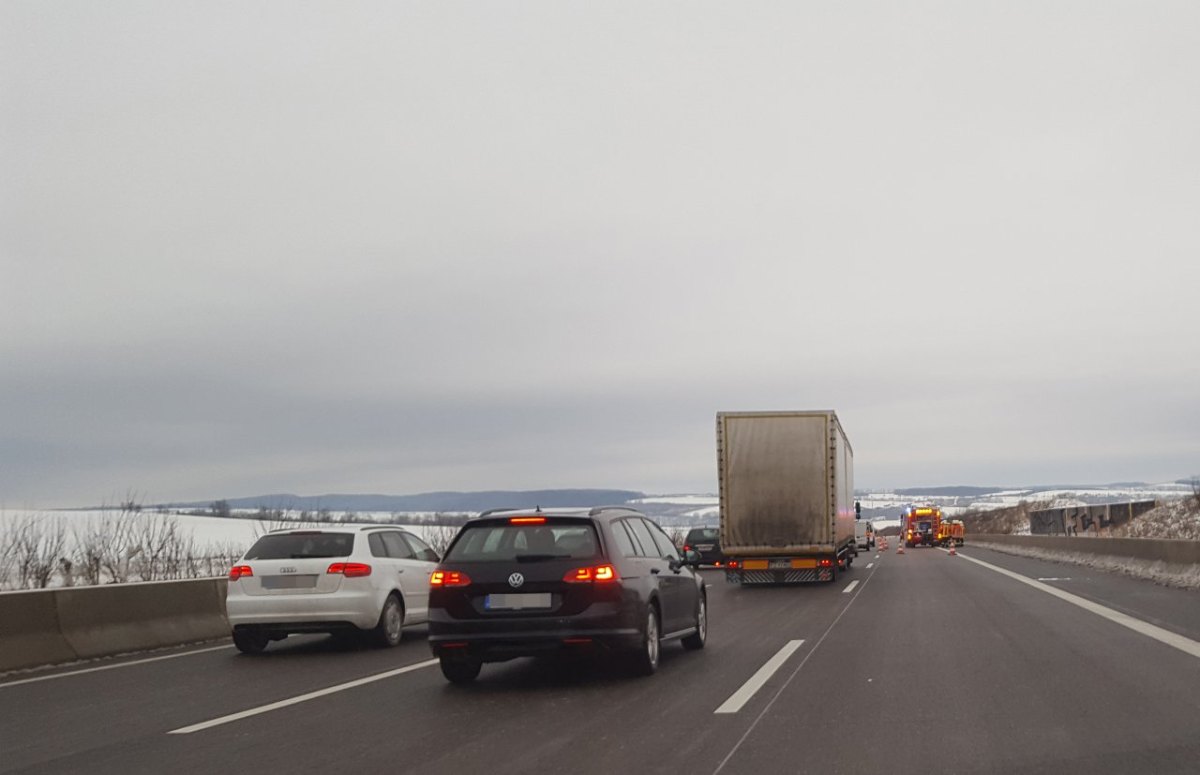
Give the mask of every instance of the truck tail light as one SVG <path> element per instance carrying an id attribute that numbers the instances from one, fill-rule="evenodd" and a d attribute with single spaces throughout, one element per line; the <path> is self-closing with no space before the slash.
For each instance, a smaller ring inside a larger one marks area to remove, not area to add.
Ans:
<path id="1" fill-rule="evenodd" d="M 819 567 L 832 567 L 832 561 L 828 558 L 823 558 L 819 560 Z"/>
<path id="2" fill-rule="evenodd" d="M 563 577 L 563 582 L 574 583 L 603 582 L 617 581 L 620 577 L 614 566 L 607 564 L 602 565 L 581 567 L 567 572 Z"/>
<path id="3" fill-rule="evenodd" d="M 447 588 L 458 587 L 464 587 L 471 584 L 471 580 L 466 573 L 458 571 L 447 571 L 439 570 L 433 572 L 430 578 L 430 586 Z"/>
<path id="4" fill-rule="evenodd" d="M 231 567 L 228 580 L 237 580 L 244 577 L 251 577 L 254 575 L 251 567 L 247 565 L 238 565 Z"/>
<path id="5" fill-rule="evenodd" d="M 727 564 L 729 568 L 736 569 L 740 567 L 740 561 L 736 560 L 729 560 Z"/>
<path id="6" fill-rule="evenodd" d="M 365 577 L 371 575 L 372 568 L 369 564 L 349 562 L 351 563 L 339 562 L 330 565 L 325 573 L 330 574 L 339 574 L 348 578 L 359 577 Z"/>

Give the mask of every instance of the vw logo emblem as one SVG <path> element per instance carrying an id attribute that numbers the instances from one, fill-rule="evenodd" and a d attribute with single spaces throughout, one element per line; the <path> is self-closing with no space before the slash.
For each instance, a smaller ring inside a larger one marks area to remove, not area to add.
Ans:
<path id="1" fill-rule="evenodd" d="M 518 572 L 511 574 L 508 578 L 508 582 L 512 588 L 518 588 L 522 586 L 525 580 L 523 575 Z"/>

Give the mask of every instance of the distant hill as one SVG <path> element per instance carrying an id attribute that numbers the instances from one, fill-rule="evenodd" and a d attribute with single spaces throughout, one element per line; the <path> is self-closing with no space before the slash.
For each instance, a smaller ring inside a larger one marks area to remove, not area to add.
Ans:
<path id="1" fill-rule="evenodd" d="M 893 492 L 897 494 L 918 496 L 922 495 L 951 497 L 984 495 L 1014 489 L 1003 487 L 953 486 L 944 486 L 940 487 L 922 487 L 898 489 Z"/>
<path id="2" fill-rule="evenodd" d="M 272 494 L 238 498 L 215 498 L 207 501 L 161 504 L 173 508 L 208 508 L 214 501 L 223 500 L 233 509 L 273 509 L 318 511 L 322 509 L 339 512 L 477 512 L 493 508 L 556 508 L 622 504 L 645 496 L 642 492 L 604 489 L 565 489 L 561 490 L 459 492 L 435 492 L 407 495 L 359 494 L 328 494 L 312 496 L 302 496 L 291 494 Z"/>

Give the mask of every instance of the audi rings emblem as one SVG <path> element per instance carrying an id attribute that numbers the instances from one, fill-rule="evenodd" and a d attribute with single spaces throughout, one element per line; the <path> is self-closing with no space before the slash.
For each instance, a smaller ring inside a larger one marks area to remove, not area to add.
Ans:
<path id="1" fill-rule="evenodd" d="M 512 588 L 518 588 L 522 586 L 525 580 L 523 575 L 518 572 L 511 574 L 508 578 L 508 582 Z"/>

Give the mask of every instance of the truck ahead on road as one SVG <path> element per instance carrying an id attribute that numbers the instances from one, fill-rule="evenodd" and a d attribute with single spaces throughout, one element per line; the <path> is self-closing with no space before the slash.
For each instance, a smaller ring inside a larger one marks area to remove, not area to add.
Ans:
<path id="1" fill-rule="evenodd" d="M 853 498 L 853 451 L 834 411 L 778 411 L 774 412 L 718 412 L 717 437 L 720 525 L 720 542 L 727 559 L 726 581 L 745 585 L 834 581 L 839 568 L 847 568 L 856 554 L 855 521 L 858 507 Z"/>
<path id="2" fill-rule="evenodd" d="M 940 545 L 942 541 L 942 510 L 936 506 L 928 506 L 911 506 L 906 509 L 903 515 L 902 526 L 902 537 L 906 546 L 910 548 L 921 545 L 931 546 Z"/>

